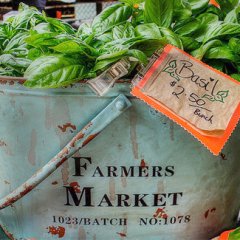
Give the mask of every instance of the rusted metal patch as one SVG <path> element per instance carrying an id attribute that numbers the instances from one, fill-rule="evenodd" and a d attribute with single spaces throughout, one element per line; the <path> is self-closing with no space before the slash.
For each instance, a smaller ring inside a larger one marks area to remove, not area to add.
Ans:
<path id="1" fill-rule="evenodd" d="M 117 234 L 121 237 L 126 237 L 128 236 L 124 233 L 117 232 Z"/>
<path id="2" fill-rule="evenodd" d="M 204 215 L 205 218 L 208 218 L 209 214 L 215 213 L 216 212 L 216 208 L 214 206 L 214 208 L 207 210 Z"/>
<path id="3" fill-rule="evenodd" d="M 2 140 L 0 140 L 0 147 L 7 146 L 7 144 Z"/>
<path id="4" fill-rule="evenodd" d="M 57 185 L 59 183 L 57 181 L 53 181 L 52 184 L 53 185 Z"/>
<path id="5" fill-rule="evenodd" d="M 1 204 L 1 209 L 5 208 L 6 207 L 11 205 L 19 199 L 19 195 L 20 197 L 20 198 L 24 196 L 32 190 L 35 187 L 31 185 L 29 186 L 26 184 L 24 184 L 24 190 L 22 191 L 14 197 L 10 198 L 7 198 L 6 202 L 2 205 Z"/>
<path id="6" fill-rule="evenodd" d="M 224 153 L 220 153 L 220 155 L 222 159 L 223 160 L 227 160 L 226 155 Z"/>
<path id="7" fill-rule="evenodd" d="M 65 228 L 60 226 L 56 227 L 52 226 L 49 226 L 47 229 L 49 234 L 51 234 L 53 236 L 57 236 L 58 238 L 62 238 L 64 237 L 66 232 Z"/>
<path id="8" fill-rule="evenodd" d="M 138 159 L 138 150 L 137 133 L 136 129 L 137 121 L 137 117 L 135 112 L 133 111 L 131 111 L 130 116 L 130 136 L 132 145 L 132 149 L 133 153 L 135 159 Z"/>
<path id="9" fill-rule="evenodd" d="M 141 166 L 143 168 L 147 166 L 147 165 L 144 159 L 142 159 L 140 164 L 140 168 Z"/>
<path id="10" fill-rule="evenodd" d="M 77 182 L 72 182 L 71 184 L 70 182 L 70 187 L 72 187 L 76 193 L 81 193 L 81 189 L 79 183 Z"/>
<path id="11" fill-rule="evenodd" d="M 22 84 L 27 80 L 24 78 L 11 77 L 5 76 L 1 76 L 0 79 L 0 84 L 3 85 L 9 85 Z"/>
<path id="12" fill-rule="evenodd" d="M 153 215 L 154 218 L 161 218 L 165 219 L 169 217 L 168 216 L 166 212 L 165 207 L 161 208 L 158 208 L 154 214 Z"/>
<path id="13" fill-rule="evenodd" d="M 99 136 L 97 135 L 101 133 L 99 132 L 100 133 L 93 134 L 88 137 L 83 143 L 83 146 L 87 145 L 87 144 L 97 136 Z"/>
<path id="14" fill-rule="evenodd" d="M 72 133 L 75 129 L 76 131 L 76 126 L 71 123 L 67 123 L 63 125 L 61 126 L 62 125 L 58 125 L 58 127 L 64 134 L 69 128 Z"/>
<path id="15" fill-rule="evenodd" d="M 0 224 L 0 227 L 8 238 L 10 239 L 8 240 L 16 240 L 13 235 L 14 234 L 12 234 L 4 227 Z"/>

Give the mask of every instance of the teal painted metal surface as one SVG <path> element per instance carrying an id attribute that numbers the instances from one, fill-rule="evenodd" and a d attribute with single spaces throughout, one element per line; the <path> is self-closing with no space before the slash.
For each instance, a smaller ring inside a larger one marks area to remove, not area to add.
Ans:
<path id="1" fill-rule="evenodd" d="M 182 129 L 138 100 L 129 96 L 129 84 L 117 84 L 108 96 L 101 98 L 96 97 L 84 83 L 71 88 L 43 91 L 37 90 L 33 91 L 23 88 L 21 84 L 1 82 L 0 99 L 0 199 L 24 182 L 42 167 L 72 139 L 82 127 L 112 100 L 121 93 L 128 95 L 133 105 L 131 109 L 123 114 L 109 126 L 87 146 L 67 161 L 57 170 L 30 193 L 13 205 L 0 211 L 0 224 L 11 238 L 0 232 L 0 239 L 24 239 L 103 240 L 107 239 L 148 240 L 207 240 L 226 229 L 235 226 L 240 205 L 239 145 L 240 139 L 239 128 L 237 128 L 220 157 L 215 157 L 196 140 Z"/>
<path id="2" fill-rule="evenodd" d="M 58 168 L 78 151 L 84 147 L 90 142 L 97 136 L 114 120 L 121 115 L 124 111 L 128 109 L 131 105 L 130 101 L 123 95 L 120 95 L 114 100 L 85 126 L 81 131 L 76 134 L 62 150 L 58 153 L 44 166 L 40 169 L 31 177 L 24 183 L 22 184 L 10 193 L 1 199 L 0 200 L 0 210 L 1 210 L 13 204 L 30 192 Z"/>

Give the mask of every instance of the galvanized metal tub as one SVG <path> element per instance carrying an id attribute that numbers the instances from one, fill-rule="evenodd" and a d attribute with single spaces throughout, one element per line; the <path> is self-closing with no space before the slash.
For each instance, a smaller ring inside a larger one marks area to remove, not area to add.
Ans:
<path id="1" fill-rule="evenodd" d="M 45 240 L 49 239 L 82 240 L 128 239 L 133 240 L 208 240 L 224 230 L 235 227 L 240 206 L 240 176 L 239 171 L 240 141 L 239 126 L 219 157 L 215 157 L 190 135 L 162 115 L 157 113 L 140 101 L 130 96 L 128 83 L 118 83 L 107 97 L 97 98 L 85 84 L 77 84 L 68 88 L 52 90 L 28 90 L 15 81 L 0 81 L 0 198 L 4 197 L 30 177 L 43 166 L 90 120 L 114 98 L 121 92 L 128 96 L 133 106 L 105 129 L 100 135 L 66 162 L 42 183 L 10 207 L 0 210 L 1 240 L 10 239 L 24 239 Z"/>

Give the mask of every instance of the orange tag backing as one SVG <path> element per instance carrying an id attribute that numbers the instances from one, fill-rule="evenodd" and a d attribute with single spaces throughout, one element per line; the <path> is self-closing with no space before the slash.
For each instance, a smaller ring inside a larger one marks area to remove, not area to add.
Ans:
<path id="1" fill-rule="evenodd" d="M 234 231 L 235 230 L 229 230 L 231 231 L 227 231 L 221 234 L 219 238 L 219 240 L 228 240 L 229 238 L 230 233 Z"/>
<path id="2" fill-rule="evenodd" d="M 239 121 L 240 115 L 240 83 L 219 71 L 214 69 L 179 49 L 171 45 L 167 45 L 162 52 L 159 57 L 146 73 L 142 79 L 136 84 L 132 91 L 133 95 L 139 98 L 155 109 L 167 116 L 181 126 L 190 133 L 209 149 L 213 154 L 218 155 L 230 136 Z"/>

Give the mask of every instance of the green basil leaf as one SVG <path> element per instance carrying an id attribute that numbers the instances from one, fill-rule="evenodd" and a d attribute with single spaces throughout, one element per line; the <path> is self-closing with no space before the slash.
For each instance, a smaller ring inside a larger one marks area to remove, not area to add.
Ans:
<path id="1" fill-rule="evenodd" d="M 235 231 L 231 232 L 229 236 L 229 240 L 236 240 L 240 239 L 240 228 L 237 228 Z M 235 79 L 238 79 L 236 80 L 240 81 L 239 74 L 237 75 L 239 76 L 234 75 Z"/>
<path id="2" fill-rule="evenodd" d="M 72 26 L 67 23 L 57 19 L 48 17 L 45 16 L 45 21 L 49 23 L 50 25 L 54 27 L 55 31 L 56 32 L 72 34 L 75 34 L 75 30 Z"/>
<path id="3" fill-rule="evenodd" d="M 15 28 L 12 27 L 10 23 L 4 22 L 6 23 L 1 23 L 0 26 L 0 44 L 3 45 L 3 43 L 6 39 L 10 39 L 14 37 L 18 32 L 19 34 L 19 31 Z"/>
<path id="4" fill-rule="evenodd" d="M 96 50 L 92 48 L 86 44 L 82 42 L 81 44 L 79 41 L 79 43 L 73 40 L 68 40 L 50 48 L 59 53 L 67 54 L 71 54 L 76 53 L 81 54 L 88 58 L 93 59 L 95 59 L 94 55 L 96 56 L 98 55 Z"/>
<path id="5" fill-rule="evenodd" d="M 132 45 L 132 48 L 137 49 L 141 51 L 146 54 L 147 57 L 151 57 L 154 52 L 159 49 L 163 47 L 168 43 L 166 39 L 164 38 L 160 38 L 162 39 L 145 39 L 137 41 L 136 43 Z"/>
<path id="6" fill-rule="evenodd" d="M 196 19 L 200 22 L 201 25 L 208 25 L 217 23 L 219 20 L 219 19 L 218 15 L 211 13 L 203 13 L 199 15 L 198 15 Z"/>
<path id="7" fill-rule="evenodd" d="M 107 54 L 103 55 L 98 58 L 97 57 L 97 62 L 93 70 L 96 71 L 103 71 L 108 67 L 116 62 L 121 59 L 128 56 L 128 57 L 132 57 L 138 61 L 144 63 L 142 64 L 147 64 L 148 60 L 146 55 L 141 51 L 136 49 L 134 49 L 126 50 L 128 49 L 120 51 L 110 54 Z"/>
<path id="8" fill-rule="evenodd" d="M 22 77 L 22 73 L 13 69 L 14 68 L 3 66 L 5 67 L 0 66 L 0 76 L 11 76 L 18 77 Z"/>
<path id="9" fill-rule="evenodd" d="M 88 71 L 85 65 L 79 63 L 79 60 L 61 55 L 51 55 L 49 56 L 43 56 L 33 61 L 31 65 L 27 69 L 24 75 L 28 80 L 23 84 L 27 87 L 34 88 L 55 88 L 69 85 L 70 84 L 82 79 L 87 75 Z"/>
<path id="10" fill-rule="evenodd" d="M 97 40 L 101 41 L 102 43 L 102 44 L 110 42 L 114 40 L 113 37 L 113 36 L 112 32 L 107 32 L 105 33 L 100 35 L 95 38 Z"/>
<path id="11" fill-rule="evenodd" d="M 188 52 L 193 51 L 199 48 L 200 48 L 201 44 L 193 38 L 191 37 L 182 37 L 180 36 L 181 41 L 183 46 L 183 49 Z"/>
<path id="12" fill-rule="evenodd" d="M 191 17 L 192 13 L 191 6 L 188 1 L 189 0 L 174 0 L 173 16 L 174 20 L 175 21 L 179 21 L 187 19 Z"/>
<path id="13" fill-rule="evenodd" d="M 209 2 L 209 0 L 188 0 L 189 3 L 191 7 L 192 11 L 194 15 L 200 13 L 205 10 L 208 6 Z"/>
<path id="14" fill-rule="evenodd" d="M 132 13 L 132 8 L 128 6 L 124 6 L 123 4 L 116 4 L 109 7 L 102 11 L 99 15 L 94 18 L 92 25 L 93 30 L 99 34 L 101 34 L 108 31 L 113 28 L 113 27 L 123 23 L 124 22 L 125 22 L 131 17 Z"/>
<path id="15" fill-rule="evenodd" d="M 240 29 L 239 24 L 233 23 L 219 23 L 211 25 L 211 26 L 208 30 L 204 38 L 204 42 L 206 42 L 213 39 L 226 39 L 230 37 L 239 36 L 240 36 Z"/>
<path id="16" fill-rule="evenodd" d="M 215 24 L 218 24 L 219 20 L 219 17 L 217 15 L 210 13 L 202 13 L 204 14 L 200 14 L 196 19 L 200 22 L 200 24 L 198 28 L 194 33 L 192 36 L 193 37 L 198 41 L 201 42 L 203 41 L 205 35 L 208 31 L 211 26 Z"/>
<path id="17" fill-rule="evenodd" d="M 31 60 L 34 60 L 38 58 L 42 55 L 42 51 L 40 49 L 34 48 L 30 48 L 32 49 L 29 49 L 28 53 L 27 58 Z"/>
<path id="18" fill-rule="evenodd" d="M 85 23 L 84 23 L 80 25 L 77 31 L 76 36 L 80 38 L 81 40 L 85 40 L 87 38 L 91 35 L 93 34 L 93 32 L 92 28 L 89 24 Z"/>
<path id="19" fill-rule="evenodd" d="M 31 60 L 30 60 L 23 58 L 17 58 L 10 54 L 4 54 L 0 56 L 0 65 L 6 67 L 11 68 L 18 72 L 22 74 L 31 63 Z"/>
<path id="20" fill-rule="evenodd" d="M 225 14 L 221 11 L 222 10 L 214 5 L 210 4 L 207 8 L 205 12 L 206 13 L 211 13 L 217 15 L 219 18 L 219 20 L 223 20 L 225 16 Z"/>
<path id="21" fill-rule="evenodd" d="M 45 33 L 37 34 L 39 33 L 35 33 L 30 35 L 25 40 L 25 42 L 29 45 L 38 48 L 42 46 L 55 46 L 61 42 L 61 41 L 55 38 L 57 34 L 58 33 Z"/>
<path id="22" fill-rule="evenodd" d="M 174 32 L 167 28 L 163 28 L 161 27 L 159 28 L 161 33 L 165 38 L 168 42 L 168 43 L 173 45 L 181 49 L 183 49 L 183 45 L 181 40 L 178 36 L 178 35 L 174 33 Z"/>
<path id="23" fill-rule="evenodd" d="M 126 22 L 125 24 L 116 26 L 113 28 L 112 33 L 113 39 L 117 40 L 115 39 L 130 38 L 135 37 L 135 32 L 134 28 L 130 22 Z"/>
<path id="24" fill-rule="evenodd" d="M 231 77 L 236 80 L 240 82 L 240 74 L 232 74 Z M 238 238 L 233 238 L 236 236 L 234 236 L 231 238 L 229 238 L 229 240 L 232 239 L 233 240 L 238 240 L 240 237 L 240 233 L 238 237 L 237 235 Z"/>
<path id="25" fill-rule="evenodd" d="M 220 46 L 212 48 L 209 49 L 204 56 L 204 58 L 211 59 L 220 59 L 227 60 L 233 62 L 237 62 L 239 59 L 230 48 L 226 45 L 227 46 Z"/>
<path id="26" fill-rule="evenodd" d="M 130 49 L 132 50 L 128 50 L 126 56 L 129 56 L 134 58 L 138 61 L 146 65 L 147 65 L 148 61 L 148 59 L 146 55 L 141 51 L 136 49 Z"/>
<path id="27" fill-rule="evenodd" d="M 101 61 L 102 60 L 115 58 L 120 57 L 124 55 L 128 52 L 128 49 L 124 49 L 126 50 L 123 50 L 111 53 L 105 54 L 102 55 L 97 58 L 97 61 Z"/>
<path id="28" fill-rule="evenodd" d="M 239 0 L 216 0 L 216 1 L 220 6 L 221 10 L 226 13 L 227 13 L 231 11 L 236 7 L 239 5 Z"/>
<path id="29" fill-rule="evenodd" d="M 186 20 L 180 21 L 174 25 L 173 31 L 177 34 L 181 36 L 191 36 L 200 26 L 200 21 L 194 18 L 191 18 Z"/>
<path id="30" fill-rule="evenodd" d="M 227 14 L 224 20 L 224 22 L 229 23 L 240 23 L 240 6 L 237 7 L 231 11 Z"/>
<path id="31" fill-rule="evenodd" d="M 160 31 L 158 27 L 155 23 L 147 23 L 149 24 L 144 24 L 138 25 L 135 29 L 136 35 L 142 37 L 150 39 L 158 39 L 162 37 Z"/>
<path id="32" fill-rule="evenodd" d="M 113 58 L 108 58 L 98 61 L 97 62 L 93 69 L 93 71 L 97 72 L 100 71 L 102 72 L 108 68 L 108 67 L 121 59 L 122 59 L 122 56 L 118 56 Z"/>
<path id="33" fill-rule="evenodd" d="M 221 61 L 214 59 L 204 59 L 205 63 L 206 63 L 216 69 L 223 72 L 225 65 L 226 64 L 222 61 Z"/>
<path id="34" fill-rule="evenodd" d="M 144 22 L 144 15 L 145 9 L 144 11 L 144 6 L 142 3 L 138 9 L 134 9 L 132 19 L 131 17 L 131 22 L 134 27 L 135 27 L 140 24 L 143 24 Z"/>
<path id="35" fill-rule="evenodd" d="M 54 31 L 54 30 L 51 25 L 52 24 L 47 23 L 43 22 L 45 23 L 40 23 L 33 27 L 33 31 L 34 30 L 38 33 L 49 33 Z"/>
<path id="36" fill-rule="evenodd" d="M 142 38 L 140 37 L 136 37 L 134 38 L 118 39 L 107 43 L 103 45 L 103 46 L 100 50 L 101 53 L 110 53 L 117 52 L 119 51 L 128 49 L 132 47 L 133 45 L 142 40 Z"/>
<path id="37" fill-rule="evenodd" d="M 148 23 L 154 23 L 161 27 L 170 27 L 171 23 L 172 23 L 173 13 L 173 9 L 174 3 L 173 5 L 173 0 L 146 0 L 145 3 L 145 22 Z"/>
<path id="38" fill-rule="evenodd" d="M 208 50 L 215 47 L 221 46 L 223 45 L 221 41 L 219 40 L 213 40 L 211 41 L 210 41 L 204 44 L 199 48 L 192 52 L 191 51 L 191 55 L 200 60 L 203 58 Z"/>
<path id="39" fill-rule="evenodd" d="M 16 15 L 8 19 L 7 22 L 10 22 L 13 28 L 20 29 L 28 29 L 35 25 L 37 22 L 42 21 L 43 21 L 43 18 L 41 14 L 36 8 L 32 7 L 30 7 L 22 3 L 19 6 L 19 13 Z"/>
<path id="40" fill-rule="evenodd" d="M 20 55 L 26 55 L 28 51 L 26 48 L 26 44 L 25 41 L 28 35 L 26 32 L 20 33 L 22 32 L 18 33 L 14 36 L 11 39 L 7 44 L 5 47 L 3 52 L 6 53 L 15 54 L 13 55 L 18 55 L 19 49 L 21 49 L 19 50 L 24 52 Z"/>
<path id="41" fill-rule="evenodd" d="M 230 39 L 228 44 L 232 51 L 236 52 L 235 53 L 240 55 L 240 39 L 236 38 L 232 38 Z"/>

